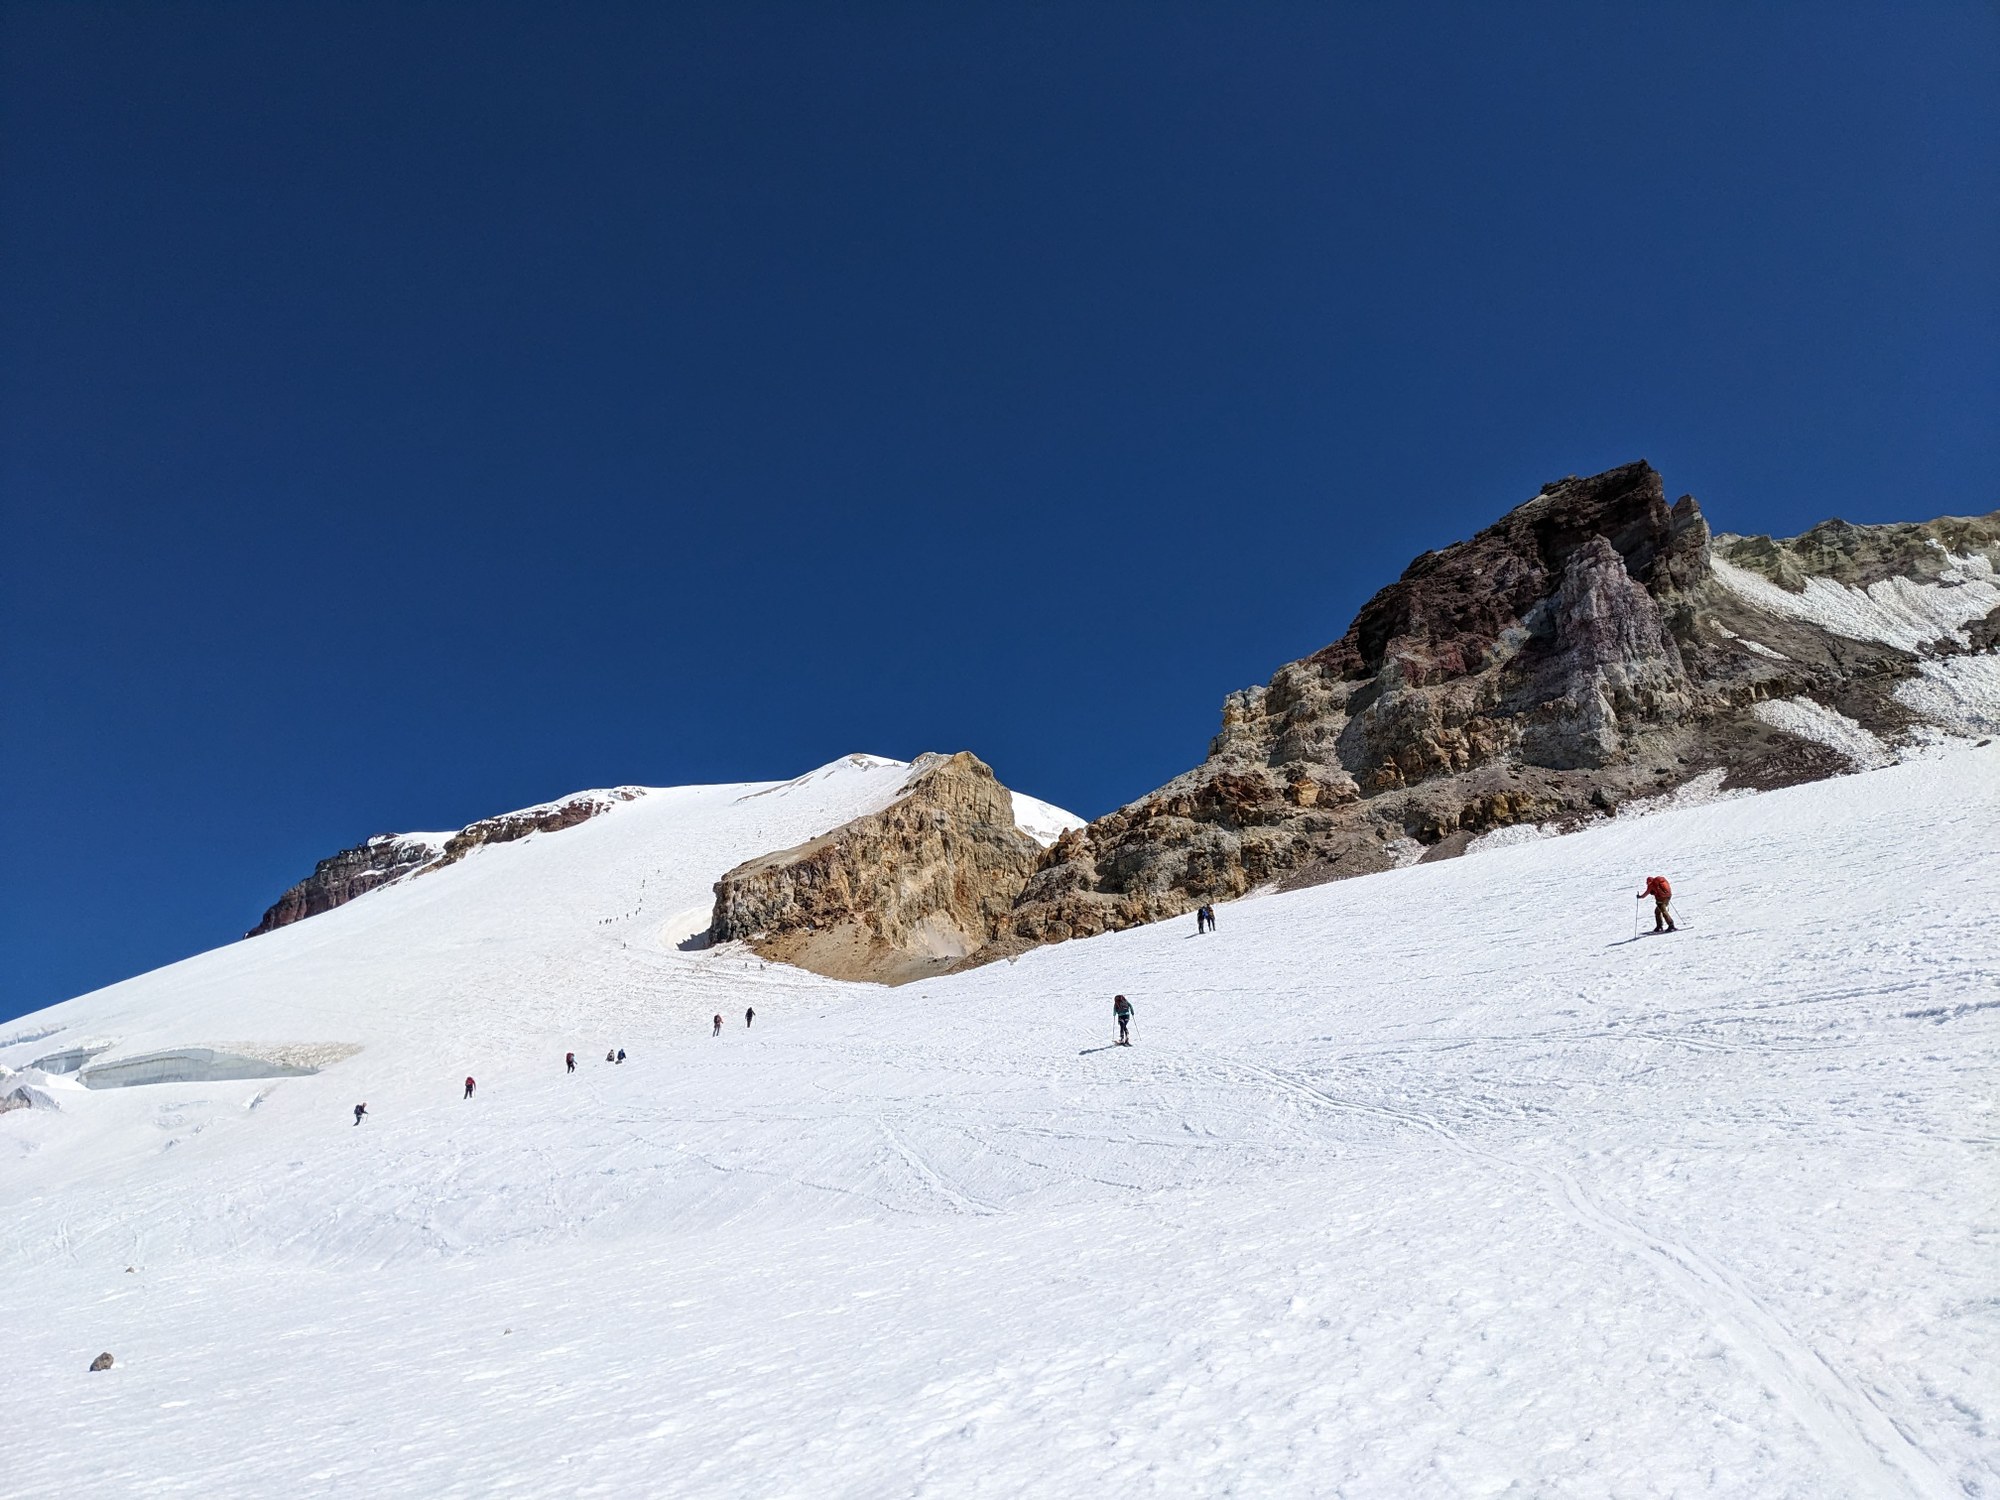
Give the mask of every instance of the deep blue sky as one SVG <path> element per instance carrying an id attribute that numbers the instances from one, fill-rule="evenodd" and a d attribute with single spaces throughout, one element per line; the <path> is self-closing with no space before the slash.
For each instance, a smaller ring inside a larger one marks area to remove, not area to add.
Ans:
<path id="1" fill-rule="evenodd" d="M 1224 694 L 1325 643 L 1414 553 L 1469 533 L 1553 478 L 1646 456 L 1726 529 L 1790 533 L 1825 517 L 1904 519 L 2000 505 L 2000 14 L 1990 5 L 780 5 L 62 4 L 0 6 L 0 628 L 4 628 L 5 1017 L 233 938 L 318 857 L 383 829 L 441 828 L 586 786 L 787 777 L 844 752 L 973 748 L 1012 785 L 1094 815 L 1199 760 Z"/>

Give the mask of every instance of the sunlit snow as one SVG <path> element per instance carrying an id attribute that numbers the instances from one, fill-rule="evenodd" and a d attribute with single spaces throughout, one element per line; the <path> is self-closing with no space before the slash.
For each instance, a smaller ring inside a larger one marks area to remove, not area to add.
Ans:
<path id="1" fill-rule="evenodd" d="M 1220 908 L 1218 932 L 1198 937 L 1190 916 L 895 990 L 828 981 L 726 948 L 677 947 L 719 872 L 886 803 L 907 768 L 859 757 L 781 786 L 659 789 L 567 831 L 491 847 L 317 917 L 25 1018 L 0 1039 L 10 1069 L 89 1045 L 106 1061 L 180 1047 L 359 1046 L 315 1075 L 94 1089 L 42 1070 L 47 1106 L 0 1113 L 0 1315 L 10 1359 L 0 1478 L 5 1495 L 1314 1496 L 1950 1496 L 2000 1493 L 1995 1077 L 2000 1077 L 2000 748 L 1989 747 Z M 1669 875 L 1683 932 L 1637 938 L 1642 879 Z M 1135 1002 L 1134 1047 L 1112 1047 L 1111 994 Z"/>

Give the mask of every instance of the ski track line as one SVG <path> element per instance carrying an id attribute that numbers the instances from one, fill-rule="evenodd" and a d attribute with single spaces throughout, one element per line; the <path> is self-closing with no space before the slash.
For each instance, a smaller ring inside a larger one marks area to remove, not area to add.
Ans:
<path id="1" fill-rule="evenodd" d="M 924 1157 L 907 1144 L 883 1116 L 877 1115 L 876 1124 L 896 1152 L 918 1177 L 937 1194 L 955 1206 L 960 1212 L 978 1216 L 990 1216 L 1000 1212 L 995 1206 L 973 1198 L 950 1185 Z"/>
<path id="2" fill-rule="evenodd" d="M 1714 1319 L 1726 1341 L 1842 1471 L 1855 1478 L 1871 1473 L 1877 1477 L 1862 1493 L 1907 1495 L 1936 1500 L 1964 1492 L 1864 1391 L 1858 1389 L 1731 1274 L 1692 1248 L 1655 1234 L 1604 1205 L 1565 1170 L 1524 1163 L 1468 1144 L 1435 1118 L 1421 1113 L 1336 1098 L 1300 1081 L 1238 1058 L 1234 1065 L 1276 1087 L 1339 1113 L 1357 1113 L 1399 1121 L 1437 1136 L 1465 1155 L 1538 1180 L 1556 1189 L 1577 1222 L 1650 1263 L 1685 1300 Z"/>

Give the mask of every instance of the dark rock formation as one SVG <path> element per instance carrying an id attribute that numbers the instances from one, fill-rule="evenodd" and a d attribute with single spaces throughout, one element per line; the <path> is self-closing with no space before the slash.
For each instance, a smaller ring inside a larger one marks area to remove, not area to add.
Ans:
<path id="1" fill-rule="evenodd" d="M 579 793 L 553 802 L 475 822 L 447 837 L 383 834 L 318 862 L 313 874 L 286 891 L 246 936 L 255 936 L 332 909 L 374 889 L 453 864 L 478 847 L 513 841 L 535 833 L 563 831 L 641 794 L 639 788 L 621 787 L 608 790 Z"/>
<path id="2" fill-rule="evenodd" d="M 99 1372 L 112 1368 L 115 1362 L 113 1355 L 109 1352 L 103 1352 L 92 1361 L 89 1367 L 89 1372 Z"/>
<path id="3" fill-rule="evenodd" d="M 340 906 L 360 895 L 410 875 L 438 858 L 441 851 L 437 846 L 401 835 L 383 834 L 317 862 L 312 874 L 284 892 L 246 936 L 255 936 Z"/>
<path id="4" fill-rule="evenodd" d="M 1024 889 L 995 953 L 1163 918 L 1264 886 L 1292 887 L 1461 852 L 1472 835 L 1519 822 L 1581 825 L 1636 797 L 1654 795 L 1720 768 L 1733 786 L 1769 787 L 1853 769 L 1847 757 L 1766 723 L 1754 709 L 1762 699 L 1809 698 L 1892 740 L 1913 718 L 1892 690 L 1915 670 L 1915 654 L 1763 610 L 1716 578 L 1710 548 L 1796 592 L 1815 574 L 1859 588 L 1889 577 L 1948 581 L 1949 557 L 1980 554 L 2000 565 L 2000 515 L 1880 528 L 1829 522 L 1792 541 L 1712 537 L 1692 496 L 1668 505 L 1658 473 L 1639 462 L 1592 477 L 1561 480 L 1468 541 L 1421 556 L 1363 607 L 1342 639 L 1228 699 L 1206 764 L 1056 842 Z M 1984 626 L 1969 625 L 1964 639 L 1976 648 Z"/>
<path id="5" fill-rule="evenodd" d="M 900 798 L 883 811 L 858 818 L 800 846 L 762 856 L 727 872 L 717 883 L 710 941 L 744 941 L 760 954 L 837 977 L 903 982 L 953 966 L 983 948 L 999 931 L 1042 851 L 1038 843 L 1015 826 L 1011 796 L 982 761 L 963 753 L 920 756 Z"/>

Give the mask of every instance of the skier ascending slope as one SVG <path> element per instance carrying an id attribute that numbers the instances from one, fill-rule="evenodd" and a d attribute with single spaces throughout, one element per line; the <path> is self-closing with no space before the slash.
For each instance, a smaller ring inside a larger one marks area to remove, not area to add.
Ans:
<path id="1" fill-rule="evenodd" d="M 464 1085 L 464 1099 L 470 1099 L 474 1094 L 476 1086 L 475 1081 L 471 1076 L 467 1076 Z"/>
<path id="2" fill-rule="evenodd" d="M 1128 999 L 1121 994 L 1115 996 L 1113 1009 L 1119 1032 L 1118 1045 L 1131 1045 L 1129 1037 L 1129 1025 L 1134 1011 Z"/>
<path id="3" fill-rule="evenodd" d="M 718 1013 L 713 1018 L 713 1026 L 712 1035 L 718 1037 L 721 1032 L 723 1024 L 722 1016 Z"/>
<path id="4" fill-rule="evenodd" d="M 753 1024 L 755 1013 L 754 1008 L 746 1008 L 745 1017 L 745 1023 L 747 1029 Z"/>
<path id="5" fill-rule="evenodd" d="M 566 1073 L 573 1073 L 576 1069 L 575 1053 L 572 1051 L 566 1053 Z"/>
<path id="6" fill-rule="evenodd" d="M 367 1105 L 363 1103 L 355 1105 L 354 1112 L 354 1123 L 357 1127 L 362 1121 L 367 1112 Z"/>
<path id="7" fill-rule="evenodd" d="M 1643 900 L 1649 895 L 1655 900 L 1655 933 L 1677 931 L 1670 909 L 1672 887 L 1664 876 L 1655 875 L 1647 878 L 1644 887 L 1635 899 Z"/>

